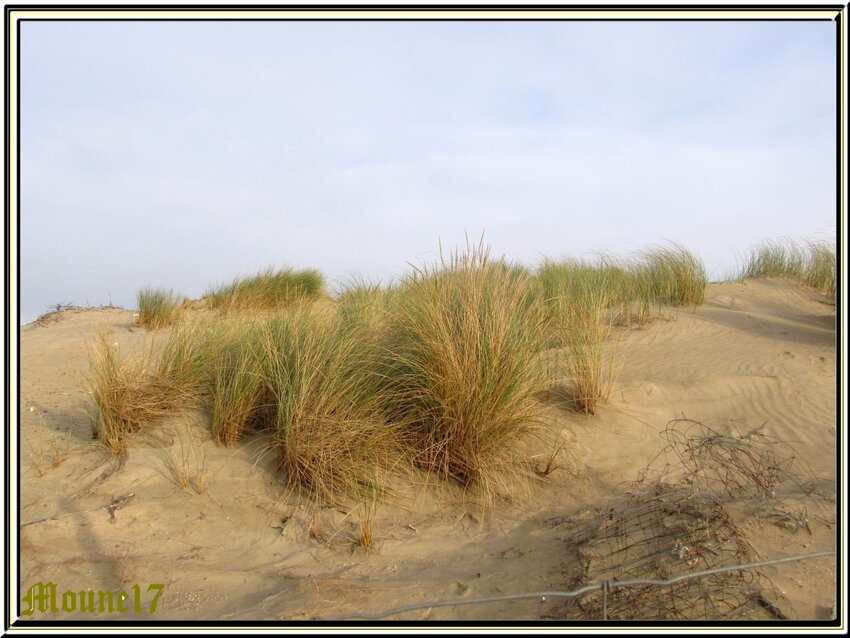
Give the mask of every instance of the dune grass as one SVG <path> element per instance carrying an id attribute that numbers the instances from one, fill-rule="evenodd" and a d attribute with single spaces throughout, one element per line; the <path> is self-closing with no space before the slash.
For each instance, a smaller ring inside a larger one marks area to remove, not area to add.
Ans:
<path id="1" fill-rule="evenodd" d="M 147 349 L 140 355 L 120 358 L 118 345 L 106 331 L 100 331 L 97 336 L 94 347 L 90 354 L 91 373 L 86 383 L 94 401 L 97 413 L 93 416 L 92 430 L 93 436 L 100 439 L 109 451 L 118 454 L 127 453 L 127 435 L 138 430 L 145 423 L 161 419 L 175 407 L 175 402 L 167 387 L 155 381 L 150 372 L 151 350 Z"/>
<path id="2" fill-rule="evenodd" d="M 137 292 L 137 303 L 139 311 L 138 321 L 142 325 L 152 329 L 157 329 L 169 326 L 179 318 L 181 310 L 181 299 L 170 290 L 157 289 L 146 287 Z"/>
<path id="3" fill-rule="evenodd" d="M 781 241 L 775 240 L 766 240 L 753 249 L 747 258 L 739 275 L 741 279 L 778 277 L 785 277 L 802 280 L 805 275 L 807 262 L 807 257 L 805 249 L 800 243 L 790 239 Z"/>
<path id="4" fill-rule="evenodd" d="M 297 270 L 290 268 L 274 269 L 270 268 L 254 275 L 235 279 L 231 283 L 219 286 L 208 291 L 205 296 L 210 307 L 226 312 L 233 311 L 267 310 L 281 308 L 301 299 L 318 298 L 326 294 L 324 278 L 319 271 L 311 269 Z"/>
<path id="5" fill-rule="evenodd" d="M 805 274 L 803 278 L 804 283 L 815 288 L 825 295 L 835 298 L 836 294 L 836 249 L 825 242 L 812 242 L 808 243 L 808 259 Z"/>
<path id="6" fill-rule="evenodd" d="M 677 306 L 698 306 L 703 303 L 707 281 L 706 270 L 701 260 L 686 249 L 675 244 L 670 247 L 659 247 L 643 252 L 642 260 L 643 273 L 647 280 L 654 299 L 661 303 Z"/>
<path id="7" fill-rule="evenodd" d="M 699 305 L 703 302 L 707 280 L 704 264 L 685 248 L 675 245 L 644 251 L 631 259 L 617 259 L 603 254 L 595 260 L 568 259 L 559 261 L 547 260 L 536 271 L 538 291 L 545 307 L 547 328 L 551 336 L 550 345 L 567 349 L 567 370 L 576 409 L 587 414 L 594 414 L 598 403 L 606 399 L 610 391 L 614 373 L 612 364 L 605 359 L 603 346 L 612 325 L 643 325 L 651 319 L 655 308 L 665 305 Z"/>
<path id="8" fill-rule="evenodd" d="M 210 306 L 226 310 L 261 310 L 211 317 L 186 315 L 144 357 L 121 359 L 107 337 L 102 336 L 91 358 L 91 387 L 98 412 L 97 431 L 115 453 L 126 449 L 126 436 L 179 407 L 201 407 L 209 417 L 210 436 L 223 445 L 233 445 L 249 432 L 266 431 L 290 488 L 304 488 L 327 502 L 387 491 L 383 476 L 416 468 L 478 491 L 489 501 L 512 490 L 527 469 L 518 443 L 530 434 L 539 434 L 540 392 L 552 380 L 543 362 L 552 347 L 564 352 L 578 410 L 591 415 L 608 393 L 614 376 L 602 349 L 613 323 L 647 322 L 654 304 L 700 304 L 705 286 L 704 267 L 695 257 L 680 247 L 648 251 L 635 260 L 549 261 L 535 271 L 491 256 L 481 243 L 415 269 L 394 286 L 382 287 L 355 280 L 338 294 L 333 304 L 312 303 L 324 290 L 323 279 L 316 271 L 267 271 L 214 290 L 206 296 Z"/>
<path id="9" fill-rule="evenodd" d="M 835 297 L 836 275 L 836 252 L 834 247 L 825 241 L 799 241 L 791 239 L 767 240 L 755 246 L 745 258 L 737 276 L 740 280 L 756 278 L 788 278 L 815 288 L 827 296 Z"/>
<path id="10" fill-rule="evenodd" d="M 539 410 L 534 397 L 543 382 L 538 356 L 544 345 L 542 305 L 531 295 L 531 278 L 490 258 L 488 251 L 479 245 L 419 269 L 405 279 L 390 316 L 387 382 L 391 419 L 404 424 L 405 438 L 417 466 L 466 486 L 476 484 L 488 495 L 507 489 L 517 470 L 514 443 L 532 427 Z"/>
<path id="11" fill-rule="evenodd" d="M 246 429 L 262 429 L 268 425 L 267 420 L 262 417 L 266 402 L 263 379 L 257 368 L 257 363 L 251 347 L 254 340 L 249 337 L 248 344 L 230 344 L 224 351 L 215 368 L 210 397 L 211 437 L 225 445 L 232 445 L 242 437 Z"/>
<path id="12" fill-rule="evenodd" d="M 595 414 L 599 402 L 607 399 L 613 379 L 612 371 L 605 365 L 603 344 L 609 333 L 610 327 L 606 317 L 607 298 L 604 289 L 590 289 L 573 298 L 561 297 L 556 299 L 554 306 L 560 314 L 560 319 L 557 324 L 561 341 L 567 349 L 569 378 L 571 382 L 572 402 L 576 410 L 588 414 Z"/>
<path id="13" fill-rule="evenodd" d="M 397 426 L 384 420 L 382 380 L 376 372 L 373 346 L 362 325 L 349 321 L 330 310 L 312 307 L 304 303 L 296 305 L 262 325 L 258 339 L 258 362 L 271 402 L 270 416 L 276 450 L 290 487 L 306 487 L 330 501 L 349 494 L 353 485 L 370 485 L 380 468 L 389 466 L 397 452 Z"/>
<path id="14" fill-rule="evenodd" d="M 595 263 L 581 260 L 547 261 L 539 269 L 537 275 L 545 311 L 546 324 L 553 347 L 566 348 L 566 369 L 571 386 L 570 391 L 575 409 L 588 414 L 595 413 L 598 402 L 606 397 L 612 380 L 606 376 L 604 366 L 603 343 L 609 332 L 609 308 L 614 307 L 614 318 L 631 314 L 632 293 L 629 288 L 629 273 L 608 258 Z"/>
<path id="15" fill-rule="evenodd" d="M 87 383 L 95 402 L 96 412 L 92 426 L 93 434 L 103 440 L 110 451 L 117 453 L 125 452 L 127 435 L 138 431 L 145 425 L 157 422 L 175 410 L 198 405 L 211 394 L 211 383 L 218 360 L 222 355 L 221 345 L 228 335 L 226 323 L 207 320 L 178 321 L 156 349 L 153 341 L 149 341 L 141 354 L 120 357 L 118 345 L 106 331 L 99 333 L 94 347 L 89 356 L 90 371 Z"/>

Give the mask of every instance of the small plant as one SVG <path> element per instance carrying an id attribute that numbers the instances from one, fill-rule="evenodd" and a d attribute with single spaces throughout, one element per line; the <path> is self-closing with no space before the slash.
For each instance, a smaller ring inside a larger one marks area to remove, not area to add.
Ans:
<path id="1" fill-rule="evenodd" d="M 44 476 L 48 462 L 54 469 L 59 467 L 69 456 L 70 442 L 70 430 L 62 436 L 60 436 L 58 442 L 56 432 L 51 432 L 49 440 L 49 451 L 45 449 L 45 445 L 40 445 L 37 452 L 29 441 L 28 444 L 31 458 L 40 476 Z M 50 429 L 42 413 L 34 406 L 29 406 L 29 412 L 38 415 L 45 428 Z"/>
<path id="2" fill-rule="evenodd" d="M 196 492 L 199 494 L 204 494 L 206 490 L 206 471 L 201 471 L 196 475 L 194 484 Z"/>
<path id="3" fill-rule="evenodd" d="M 140 324 L 151 329 L 156 329 L 169 326 L 180 317 L 182 300 L 171 291 L 146 287 L 139 291 L 137 298 L 137 304 L 139 309 L 138 320 Z"/>
<path id="4" fill-rule="evenodd" d="M 308 534 L 313 538 L 319 542 L 323 542 L 325 539 L 325 531 L 319 520 L 318 514 L 316 511 L 311 517 L 308 528 Z"/>
<path id="5" fill-rule="evenodd" d="M 357 524 L 358 533 L 356 539 L 356 543 L 365 549 L 370 549 L 374 546 L 375 540 L 374 528 L 377 511 L 379 491 L 377 487 L 379 481 L 374 481 L 367 484 L 357 483 L 352 490 L 357 502 L 356 508 L 358 517 Z"/>
<path id="6" fill-rule="evenodd" d="M 165 458 L 165 463 L 170 475 L 181 489 L 187 490 L 191 485 L 198 494 L 203 494 L 206 489 L 207 472 L 206 467 L 206 457 L 202 443 L 198 441 L 188 427 L 180 427 L 176 433 L 177 444 L 168 449 Z"/>
<path id="7" fill-rule="evenodd" d="M 635 276 L 635 271 L 604 257 L 597 263 L 574 260 L 558 262 L 545 262 L 538 273 L 547 314 L 547 329 L 552 335 L 552 345 L 565 349 L 566 365 L 559 365 L 561 375 L 566 370 L 570 378 L 572 401 L 574 408 L 586 414 L 594 414 L 598 403 L 606 399 L 612 382 L 612 371 L 605 366 L 603 343 L 609 334 L 611 322 L 630 324 L 633 306 L 637 299 L 639 306 L 648 304 L 647 287 L 639 288 L 643 282 Z"/>
<path id="8" fill-rule="evenodd" d="M 43 477 L 46 475 L 47 467 L 43 447 L 36 451 L 31 442 L 27 443 L 29 450 L 30 458 L 35 468 L 38 473 L 39 477 Z"/>
<path id="9" fill-rule="evenodd" d="M 70 433 L 66 433 L 63 444 L 57 443 L 55 435 L 51 435 L 50 444 L 51 453 L 50 454 L 50 460 L 53 468 L 58 468 L 68 457 L 69 440 Z"/>
<path id="10" fill-rule="evenodd" d="M 612 381 L 610 371 L 606 371 L 604 364 L 603 345 L 609 330 L 605 316 L 606 298 L 604 293 L 597 290 L 589 290 L 584 294 L 568 302 L 564 311 L 563 334 L 562 338 L 567 347 L 569 358 L 569 366 L 574 389 L 574 402 L 577 409 L 586 414 L 595 414 L 598 402 L 607 399 Z"/>

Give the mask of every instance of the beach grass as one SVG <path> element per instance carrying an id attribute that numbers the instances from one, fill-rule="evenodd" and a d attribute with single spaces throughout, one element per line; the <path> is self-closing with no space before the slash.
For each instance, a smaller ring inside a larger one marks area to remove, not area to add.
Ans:
<path id="1" fill-rule="evenodd" d="M 300 299 L 316 299 L 326 295 L 324 277 L 319 271 L 312 269 L 296 270 L 292 268 L 273 269 L 269 268 L 254 275 L 238 278 L 229 283 L 212 288 L 204 295 L 209 307 L 225 312 L 260 310 L 270 310 L 284 307 Z"/>
<path id="2" fill-rule="evenodd" d="M 142 325 L 152 329 L 159 329 L 173 324 L 180 317 L 182 301 L 172 290 L 166 290 L 146 287 L 137 292 L 137 304 L 139 311 L 138 321 Z"/>
<path id="3" fill-rule="evenodd" d="M 808 258 L 803 282 L 815 288 L 826 295 L 835 298 L 836 292 L 836 252 L 834 247 L 825 242 L 812 241 L 808 243 Z"/>
<path id="4" fill-rule="evenodd" d="M 658 247 L 642 252 L 642 268 L 649 283 L 652 296 L 657 302 L 674 306 L 698 306 L 703 303 L 707 281 L 705 266 L 699 258 L 683 247 L 674 244 L 669 247 Z"/>
<path id="5" fill-rule="evenodd" d="M 834 245 L 822 240 L 796 240 L 787 238 L 763 241 L 751 249 L 750 253 L 744 258 L 737 277 L 741 280 L 757 278 L 785 278 L 795 280 L 812 287 L 835 299 L 836 289 L 836 251 Z"/>
<path id="6" fill-rule="evenodd" d="M 516 475 L 515 443 L 533 426 L 539 412 L 534 396 L 544 382 L 538 354 L 544 347 L 543 308 L 532 293 L 532 279 L 524 272 L 508 267 L 504 261 L 491 259 L 489 251 L 479 244 L 417 269 L 406 278 L 389 312 L 387 380 L 390 418 L 404 425 L 405 438 L 416 466 L 468 487 L 474 483 L 486 496 L 502 492 Z"/>
<path id="7" fill-rule="evenodd" d="M 88 389 L 94 401 L 96 412 L 92 417 L 92 435 L 100 440 L 111 453 L 122 454 L 127 451 L 127 437 L 130 433 L 138 431 L 143 424 L 160 419 L 176 408 L 172 393 L 163 385 L 154 381 L 150 372 L 151 350 L 147 347 L 141 355 L 133 355 L 122 358 L 119 353 L 120 347 L 109 332 L 102 331 L 97 334 L 95 343 L 89 355 L 90 371 L 87 381 Z"/>
<path id="8" fill-rule="evenodd" d="M 548 260 L 537 269 L 495 258 L 481 242 L 416 268 L 389 287 L 353 280 L 328 303 L 313 303 L 325 295 L 323 277 L 315 271 L 272 270 L 214 289 L 207 296 L 208 305 L 225 313 L 186 312 L 144 356 L 121 359 L 107 337 L 101 336 L 91 357 L 91 389 L 98 413 L 96 430 L 114 452 L 126 449 L 126 435 L 178 408 L 200 408 L 207 414 L 210 436 L 222 445 L 233 445 L 250 432 L 265 431 L 290 489 L 305 489 L 322 500 L 334 502 L 387 491 L 386 477 L 395 472 L 424 471 L 466 488 L 475 487 L 487 502 L 512 491 L 527 469 L 520 442 L 528 436 L 540 434 L 540 392 L 552 383 L 551 351 L 567 363 L 554 373 L 569 377 L 576 410 L 593 415 L 613 384 L 613 364 L 605 359 L 604 344 L 614 324 L 646 323 L 657 305 L 701 304 L 705 287 L 705 269 L 697 258 L 679 246 L 651 249 L 627 261 L 602 255 L 596 260 Z"/>
<path id="9" fill-rule="evenodd" d="M 363 338 L 366 325 L 347 320 L 331 310 L 300 302 L 261 325 L 258 337 L 258 367 L 270 401 L 269 421 L 273 432 L 274 446 L 290 488 L 305 487 L 326 500 L 335 501 L 350 494 L 350 486 L 360 484 L 370 485 L 380 468 L 390 466 L 397 455 L 398 427 L 384 419 L 382 379 L 378 374 L 371 340 Z"/>

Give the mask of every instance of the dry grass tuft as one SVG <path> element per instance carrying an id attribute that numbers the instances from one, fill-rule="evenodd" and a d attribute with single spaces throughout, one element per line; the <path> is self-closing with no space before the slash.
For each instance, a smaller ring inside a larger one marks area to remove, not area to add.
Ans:
<path id="1" fill-rule="evenodd" d="M 181 299 L 172 292 L 168 291 L 146 287 L 139 291 L 137 295 L 137 303 L 139 311 L 138 321 L 142 325 L 152 329 L 167 327 L 177 321 L 181 313 Z"/>
<path id="2" fill-rule="evenodd" d="M 109 333 L 101 330 L 97 337 L 95 345 L 89 356 L 91 371 L 87 384 L 95 403 L 96 413 L 92 420 L 92 432 L 94 437 L 100 439 L 109 451 L 118 454 L 126 453 L 127 437 L 130 433 L 138 431 L 143 423 L 159 420 L 176 406 L 174 399 L 166 386 L 155 381 L 150 373 L 151 350 L 147 348 L 141 355 L 120 359 L 118 343 L 113 341 Z"/>
<path id="3" fill-rule="evenodd" d="M 791 239 L 765 241 L 756 246 L 745 259 L 738 276 L 739 279 L 782 277 L 792 279 L 813 287 L 835 299 L 836 289 L 836 253 L 834 245 L 821 241 L 798 241 Z"/>
<path id="4" fill-rule="evenodd" d="M 402 425 L 416 465 L 466 486 L 474 484 L 491 496 L 508 490 L 517 473 L 516 441 L 533 428 L 539 409 L 534 396 L 544 383 L 538 355 L 544 346 L 543 313 L 528 275 L 490 257 L 481 244 L 417 270 L 405 280 L 390 308 L 387 351 L 388 409 L 392 419 Z"/>
<path id="5" fill-rule="evenodd" d="M 643 267 L 648 278 L 654 298 L 660 302 L 676 306 L 697 306 L 703 304 L 707 279 L 706 271 L 702 262 L 688 250 L 680 246 L 674 244 L 669 248 L 655 248 L 643 253 Z"/>
<path id="6" fill-rule="evenodd" d="M 312 307 L 308 304 L 298 304 L 260 326 L 257 358 L 271 406 L 267 414 L 273 428 L 275 445 L 290 487 L 306 487 L 323 498 L 334 501 L 349 493 L 352 484 L 368 484 L 377 467 L 388 465 L 397 453 L 397 427 L 385 421 L 382 409 L 381 380 L 377 373 L 373 344 L 363 327 L 328 310 Z"/>
<path id="7" fill-rule="evenodd" d="M 299 300 L 308 299 L 316 299 L 326 295 L 324 278 L 320 272 L 312 269 L 298 270 L 287 268 L 275 270 L 270 268 L 255 275 L 236 279 L 230 283 L 210 290 L 205 296 L 210 307 L 225 312 L 259 310 L 271 310 L 283 308 Z"/>

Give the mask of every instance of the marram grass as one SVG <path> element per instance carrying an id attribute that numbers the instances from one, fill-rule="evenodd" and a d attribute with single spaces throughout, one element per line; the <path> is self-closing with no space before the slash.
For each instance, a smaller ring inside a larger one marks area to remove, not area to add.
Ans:
<path id="1" fill-rule="evenodd" d="M 421 469 L 467 488 L 475 488 L 489 500 L 511 491 L 528 472 L 520 441 L 540 433 L 540 391 L 551 383 L 551 371 L 543 365 L 553 347 L 564 354 L 578 410 L 592 415 L 607 395 L 613 377 L 606 365 L 602 346 L 613 323 L 645 323 L 657 305 L 701 304 L 705 286 L 704 267 L 693 255 L 677 247 L 650 251 L 633 260 L 549 261 L 536 270 L 492 257 L 480 243 L 415 269 L 390 288 L 353 282 L 326 305 L 312 302 L 325 295 L 323 277 L 314 271 L 267 271 L 212 290 L 206 297 L 209 306 L 236 313 L 185 313 L 145 357 L 121 359 L 104 336 L 91 356 L 91 387 L 98 411 L 97 430 L 112 451 L 126 450 L 126 435 L 183 406 L 203 409 L 209 417 L 210 436 L 223 445 L 233 445 L 250 432 L 267 432 L 289 488 L 303 488 L 328 501 L 386 492 L 391 474 Z"/>
<path id="2" fill-rule="evenodd" d="M 835 299 L 836 281 L 836 252 L 834 246 L 824 241 L 798 241 L 791 239 L 764 241 L 754 247 L 744 259 L 738 276 L 740 280 L 756 278 L 789 278 L 810 286 Z"/>
<path id="3" fill-rule="evenodd" d="M 251 276 L 236 279 L 229 284 L 219 286 L 208 291 L 205 298 L 211 308 L 226 311 L 270 310 L 282 308 L 298 300 L 305 299 L 315 299 L 325 295 L 325 279 L 319 271 L 311 269 L 297 270 L 290 268 L 268 269 Z"/>
<path id="4" fill-rule="evenodd" d="M 352 485 L 368 484 L 398 456 L 398 427 L 384 419 L 382 381 L 375 368 L 373 345 L 362 333 L 366 328 L 354 324 L 332 311 L 303 304 L 297 304 L 262 325 L 258 338 L 258 363 L 271 405 L 269 416 L 279 461 L 291 488 L 306 487 L 319 496 L 332 501 L 349 494 Z"/>
<path id="5" fill-rule="evenodd" d="M 150 287 L 145 287 L 138 292 L 137 299 L 139 314 L 138 320 L 140 324 L 151 329 L 156 329 L 166 327 L 172 324 L 179 318 L 181 310 L 181 299 L 170 290 L 155 289 Z"/>
<path id="6" fill-rule="evenodd" d="M 161 419 L 177 407 L 173 394 L 168 387 L 156 381 L 150 373 L 151 350 L 147 347 L 141 355 L 120 357 L 120 346 L 107 331 L 100 331 L 89 357 L 91 369 L 87 382 L 88 389 L 93 398 L 96 410 L 92 418 L 92 432 L 94 437 L 100 439 L 108 450 L 117 454 L 127 453 L 127 436 L 139 430 L 144 424 Z"/>
<path id="7" fill-rule="evenodd" d="M 416 466 L 467 486 L 475 483 L 486 495 L 505 491 L 517 473 L 516 442 L 534 426 L 539 407 L 534 397 L 544 383 L 538 355 L 544 346 L 543 307 L 531 294 L 532 281 L 527 275 L 492 259 L 480 245 L 416 270 L 404 282 L 391 311 L 387 378 L 390 418 L 404 424 L 404 436 Z"/>

